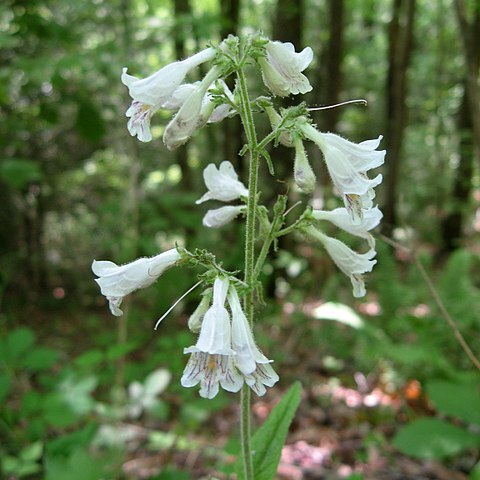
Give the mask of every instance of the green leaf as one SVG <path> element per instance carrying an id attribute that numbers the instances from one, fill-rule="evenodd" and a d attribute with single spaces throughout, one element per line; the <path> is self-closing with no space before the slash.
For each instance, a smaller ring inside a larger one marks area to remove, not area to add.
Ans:
<path id="1" fill-rule="evenodd" d="M 480 480 L 480 462 L 476 464 L 476 465 L 470 473 L 469 480 Z"/>
<path id="2" fill-rule="evenodd" d="M 48 442 L 46 447 L 48 454 L 54 457 L 57 456 L 61 456 L 70 455 L 72 452 L 80 447 L 86 447 L 93 439 L 98 429 L 98 425 L 89 422 L 85 427 L 52 439 Z"/>
<path id="3" fill-rule="evenodd" d="M 4 161 L 0 166 L 0 178 L 10 185 L 21 190 L 31 182 L 40 180 L 43 176 L 39 164 L 31 160 L 23 159 L 11 158 Z"/>
<path id="4" fill-rule="evenodd" d="M 437 409 L 445 414 L 458 418 L 468 423 L 473 423 L 480 424 L 480 393 L 478 384 L 457 383 L 444 381 L 430 381 L 427 386 L 427 392 L 431 400 Z"/>
<path id="5" fill-rule="evenodd" d="M 27 353 L 25 357 L 22 361 L 22 366 L 28 370 L 33 371 L 37 371 L 44 370 L 48 369 L 53 366 L 59 357 L 59 353 L 55 350 L 48 348 L 44 347 L 40 347 L 33 350 Z"/>
<path id="6" fill-rule="evenodd" d="M 5 342 L 5 350 L 2 356 L 0 353 L 0 359 L 2 359 L 11 366 L 16 366 L 16 361 L 26 352 L 32 347 L 35 341 L 35 336 L 31 330 L 26 328 L 18 328 L 9 334 Z"/>
<path id="7" fill-rule="evenodd" d="M 414 421 L 410 424 L 400 429 L 393 439 L 393 445 L 403 453 L 416 458 L 427 459 L 441 459 L 455 455 L 466 449 L 476 447 L 480 445 L 480 440 L 479 436 L 439 419 L 428 418 Z"/>
<path id="8" fill-rule="evenodd" d="M 45 464 L 46 470 L 45 480 L 56 480 L 60 479 L 79 480 L 98 480 L 104 478 L 117 478 L 117 476 L 110 471 L 118 460 L 115 457 L 115 452 L 108 452 L 107 456 L 103 457 L 93 454 L 82 448 L 78 448 L 68 458 L 47 456 Z"/>
<path id="9" fill-rule="evenodd" d="M 20 452 L 20 457 L 23 461 L 28 462 L 33 462 L 38 460 L 41 458 L 43 450 L 43 442 L 37 441 L 26 447 Z"/>
<path id="10" fill-rule="evenodd" d="M 281 455 L 289 427 L 297 409 L 301 399 L 301 386 L 300 382 L 295 382 L 279 403 L 274 408 L 265 422 L 255 433 L 252 439 L 253 462 L 255 475 L 255 480 L 274 480 Z M 243 469 L 240 456 L 237 461 L 236 469 L 239 479 L 243 479 Z"/>
<path id="11" fill-rule="evenodd" d="M 100 363 L 104 360 L 105 354 L 100 350 L 96 349 L 92 349 L 78 356 L 74 361 L 75 364 L 80 367 L 87 367 L 94 366 Z"/>

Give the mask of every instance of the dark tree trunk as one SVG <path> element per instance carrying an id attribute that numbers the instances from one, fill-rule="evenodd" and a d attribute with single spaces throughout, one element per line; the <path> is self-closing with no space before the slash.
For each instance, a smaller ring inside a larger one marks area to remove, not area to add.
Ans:
<path id="1" fill-rule="evenodd" d="M 464 0 L 456 0 L 455 5 L 460 28 L 460 32 L 464 46 L 464 53 L 467 72 L 466 86 L 468 93 L 470 111 L 478 162 L 480 162 L 480 89 L 478 85 L 479 44 L 478 43 L 479 38 L 478 31 L 479 27 L 480 5 L 478 1 L 474 2 L 475 6 L 475 19 L 471 24 L 468 19 Z"/>
<path id="2" fill-rule="evenodd" d="M 468 210 L 470 193 L 472 188 L 472 179 L 474 167 L 475 147 L 475 142 L 474 138 L 477 134 L 474 125 L 475 112 L 472 108 L 472 103 L 470 97 L 471 89 L 468 85 L 469 78 L 465 78 L 464 93 L 458 116 L 458 128 L 460 137 L 459 148 L 460 161 L 455 176 L 451 200 L 451 210 L 442 222 L 443 251 L 450 252 L 461 246 L 465 215 Z M 469 38 L 473 45 L 480 45 L 480 5 L 477 4 L 474 21 L 470 24 L 462 25 L 469 30 L 462 34 Z M 480 65 L 480 53 L 477 47 L 470 60 L 473 64 L 473 72 L 467 71 L 467 77 L 473 75 L 477 78 Z"/>
<path id="3" fill-rule="evenodd" d="M 388 155 L 386 166 L 386 180 L 385 184 L 386 196 L 386 202 L 384 210 L 383 230 L 389 236 L 398 222 L 397 214 L 398 186 L 402 148 L 405 127 L 407 122 L 407 107 L 406 103 L 407 89 L 407 74 L 412 54 L 414 25 L 415 0 L 395 0 L 389 30 L 389 65 L 386 88 L 387 100 L 386 114 L 387 118 L 386 142 Z"/>
<path id="4" fill-rule="evenodd" d="M 442 222 L 442 228 L 443 250 L 449 253 L 459 247 L 462 236 L 465 213 L 467 209 L 471 189 L 471 185 L 473 171 L 474 147 L 472 132 L 472 123 L 467 91 L 465 90 L 459 112 L 458 121 L 458 127 L 460 136 L 459 149 L 460 161 L 456 172 L 450 205 L 451 210 Z"/>
<path id="5" fill-rule="evenodd" d="M 330 105 L 339 103 L 343 77 L 342 75 L 343 47 L 344 5 L 344 0 L 329 0 L 329 13 L 330 35 L 325 57 L 326 73 L 323 103 Z M 341 110 L 337 108 L 321 111 L 323 131 L 334 131 L 338 122 L 340 111 Z"/>

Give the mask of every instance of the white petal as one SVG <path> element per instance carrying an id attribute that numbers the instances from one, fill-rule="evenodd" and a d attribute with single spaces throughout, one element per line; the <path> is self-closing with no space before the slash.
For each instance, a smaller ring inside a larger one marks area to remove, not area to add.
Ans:
<path id="1" fill-rule="evenodd" d="M 324 149 L 324 155 L 328 170 L 335 185 L 342 194 L 355 194 L 360 195 L 365 194 L 369 189 L 378 185 L 382 181 L 381 174 L 374 179 L 370 180 L 361 174 L 341 151 L 334 147 L 330 146 Z"/>
<path id="2" fill-rule="evenodd" d="M 342 242 L 334 238 L 329 237 L 312 227 L 305 228 L 305 232 L 322 242 L 333 261 L 342 272 L 351 279 L 354 290 L 353 291 L 354 297 L 365 296 L 365 290 L 362 275 L 367 272 L 371 271 L 376 263 L 376 260 L 373 259 L 376 254 L 375 250 L 371 249 L 364 254 L 360 254 L 354 251 Z"/>
<path id="3" fill-rule="evenodd" d="M 203 219 L 203 225 L 210 228 L 218 228 L 227 224 L 238 216 L 246 207 L 240 206 L 225 206 L 217 209 L 209 210 L 206 214 Z"/>
<path id="4" fill-rule="evenodd" d="M 212 59 L 215 55 L 214 49 L 209 48 L 198 53 L 182 61 L 178 61 L 167 65 L 148 77 L 141 79 L 135 77 L 127 74 L 127 68 L 123 68 L 122 81 L 129 89 L 129 93 L 133 99 L 145 104 L 153 106 L 165 103 L 173 93 L 178 86 L 182 83 L 185 76 L 190 70 L 204 62 Z"/>
<path id="5" fill-rule="evenodd" d="M 257 363 L 269 363 L 270 361 L 258 348 L 255 343 L 252 332 L 247 319 L 242 310 L 236 289 L 231 288 L 229 293 L 228 300 L 232 313 L 232 347 L 236 353 L 235 362 L 240 371 L 245 375 L 251 374 L 257 367 Z"/>
<path id="6" fill-rule="evenodd" d="M 313 210 L 312 213 L 313 218 L 320 220 L 326 220 L 332 223 L 338 227 L 353 235 L 366 239 L 370 242 L 373 237 L 367 232 L 377 227 L 383 216 L 382 212 L 379 209 L 377 205 L 376 207 L 368 210 L 363 210 L 363 217 L 361 223 L 357 224 L 354 223 L 349 212 L 346 208 L 339 208 L 329 211 Z"/>
<path id="7" fill-rule="evenodd" d="M 376 151 L 382 137 L 381 135 L 377 139 L 364 141 L 358 144 L 349 141 L 337 135 L 329 133 L 323 133 L 322 135 L 328 144 L 338 149 L 347 156 L 352 165 L 359 171 L 366 172 L 371 169 L 381 166 L 384 162 L 386 150 Z"/>
<path id="8" fill-rule="evenodd" d="M 218 170 L 214 164 L 209 164 L 204 170 L 203 175 L 205 183 L 209 191 L 198 200 L 195 202 L 199 204 L 210 199 L 214 199 L 227 202 L 234 200 L 242 196 L 248 196 L 248 191 L 239 179 L 231 163 L 227 161 L 223 161 Z"/>
<path id="9" fill-rule="evenodd" d="M 264 82 L 276 95 L 285 96 L 289 94 L 307 93 L 313 89 L 307 78 L 301 72 L 309 65 L 313 58 L 313 53 L 310 47 L 305 48 L 302 52 L 296 54 L 292 43 L 270 42 L 266 45 L 267 57 L 267 62 L 260 62 Z"/>
<path id="10" fill-rule="evenodd" d="M 231 347 L 231 330 L 230 317 L 224 305 L 229 285 L 228 279 L 223 279 L 217 278 L 214 283 L 213 292 L 213 304 L 204 315 L 199 336 L 196 345 L 188 348 L 184 350 L 185 353 L 202 352 L 211 354 L 232 355 L 234 352 Z"/>

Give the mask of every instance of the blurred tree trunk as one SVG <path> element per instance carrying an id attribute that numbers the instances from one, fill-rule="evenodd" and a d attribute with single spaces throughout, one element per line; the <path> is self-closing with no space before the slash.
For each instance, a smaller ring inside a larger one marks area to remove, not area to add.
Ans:
<path id="1" fill-rule="evenodd" d="M 464 0 L 455 0 L 455 6 L 464 48 L 465 63 L 467 68 L 467 72 L 466 87 L 468 95 L 471 119 L 474 133 L 474 142 L 476 146 L 477 154 L 477 159 L 480 163 L 480 89 L 478 83 L 478 59 L 479 55 L 478 51 L 479 47 L 478 24 L 480 5 L 478 1 L 474 2 L 475 8 L 475 19 L 472 23 L 468 20 L 466 8 Z"/>
<path id="2" fill-rule="evenodd" d="M 191 16 L 191 10 L 189 0 L 174 0 L 174 15 L 175 19 L 174 28 L 174 39 L 176 59 L 182 59 L 186 57 L 186 53 L 185 44 L 186 36 L 185 32 L 187 31 L 184 27 L 186 23 L 186 18 Z M 188 143 L 176 149 L 175 154 L 175 162 L 180 166 L 182 177 L 182 185 L 185 191 L 190 191 L 193 187 L 190 169 L 188 165 Z"/>
<path id="3" fill-rule="evenodd" d="M 290 42 L 295 46 L 295 50 L 300 51 L 303 45 L 302 38 L 302 30 L 304 15 L 304 0 L 278 0 L 276 11 L 273 16 L 274 22 L 272 27 L 273 39 L 283 42 Z M 288 179 L 293 173 L 293 150 L 280 145 L 275 150 L 275 156 L 273 160 L 277 177 L 281 180 Z M 301 100 L 301 96 L 296 95 L 292 103 L 292 97 L 287 97 L 281 101 L 282 106 L 286 107 L 292 104 L 298 104 Z M 275 198 L 278 193 L 284 193 L 286 185 L 276 182 L 276 191 L 272 193 Z"/>
<path id="4" fill-rule="evenodd" d="M 459 164 L 456 170 L 451 200 L 451 210 L 442 222 L 443 252 L 450 252 L 459 247 L 462 238 L 465 215 L 468 210 L 474 168 L 475 146 L 474 138 L 478 135 L 474 127 L 474 121 L 476 112 L 472 105 L 468 78 L 466 78 L 464 84 L 464 92 L 457 121 L 460 138 L 459 147 Z M 473 45 L 480 45 L 480 4 L 476 4 L 475 19 L 471 24 L 461 26 L 469 30 L 462 35 L 469 38 Z M 474 56 L 470 59 L 473 63 L 473 74 L 477 79 L 480 66 L 480 52 L 478 48 L 474 51 Z M 469 68 L 466 76 L 470 77 L 472 73 Z M 477 145 L 477 157 L 479 151 Z"/>
<path id="5" fill-rule="evenodd" d="M 398 188 L 402 146 L 403 142 L 405 127 L 407 123 L 407 107 L 406 103 L 407 89 L 407 74 L 413 50 L 415 0 L 394 0 L 392 18 L 389 28 L 389 66 L 386 85 L 387 103 L 386 111 L 387 119 L 386 142 L 388 154 L 386 165 L 386 202 L 384 210 L 384 217 L 383 228 L 386 235 L 390 235 L 398 222 L 397 214 Z"/>
<path id="6" fill-rule="evenodd" d="M 226 119 L 222 122 L 223 146 L 223 152 L 224 158 L 230 160 L 235 164 L 238 157 L 238 153 L 241 149 L 243 145 L 241 123 L 238 115 L 230 119 Z M 240 0 L 225 0 L 220 2 L 221 14 L 221 39 L 226 38 L 229 34 L 237 35 L 239 26 L 239 22 Z M 234 78 L 227 80 L 228 87 L 233 91 L 234 85 Z M 238 170 L 243 173 L 243 161 Z"/>
<path id="7" fill-rule="evenodd" d="M 329 16 L 330 32 L 328 44 L 325 54 L 326 73 L 323 103 L 330 105 L 339 103 L 343 80 L 342 71 L 342 66 L 344 54 L 343 47 L 344 15 L 344 0 L 329 0 Z M 323 130 L 328 131 L 334 131 L 338 122 L 340 111 L 339 107 L 320 112 L 322 119 L 321 125 Z"/>
<path id="8" fill-rule="evenodd" d="M 276 11 L 274 15 L 273 34 L 273 40 L 279 40 L 285 42 L 290 42 L 294 44 L 297 50 L 302 46 L 302 31 L 305 6 L 305 0 L 278 0 Z"/>

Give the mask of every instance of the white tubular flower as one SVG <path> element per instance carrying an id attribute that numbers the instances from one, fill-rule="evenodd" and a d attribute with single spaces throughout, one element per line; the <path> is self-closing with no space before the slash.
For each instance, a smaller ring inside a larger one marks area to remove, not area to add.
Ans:
<path id="1" fill-rule="evenodd" d="M 227 202 L 240 198 L 241 196 L 248 197 L 248 191 L 242 182 L 238 180 L 238 176 L 235 171 L 233 165 L 228 161 L 223 161 L 218 169 L 216 167 L 213 163 L 208 165 L 204 170 L 203 175 L 205 183 L 209 191 L 201 197 L 195 204 L 199 204 L 212 199 Z"/>
<path id="2" fill-rule="evenodd" d="M 238 216 L 246 208 L 243 206 L 225 206 L 217 209 L 213 209 L 208 211 L 203 218 L 203 225 L 210 228 L 218 228 L 223 226 L 230 222 Z"/>
<path id="3" fill-rule="evenodd" d="M 206 123 L 211 112 L 202 115 L 202 108 L 204 105 L 204 98 L 211 85 L 219 76 L 221 72 L 220 68 L 215 66 L 211 69 L 200 83 L 187 98 L 176 114 L 164 130 L 163 141 L 167 148 L 171 150 L 175 149 L 184 144 L 189 140 L 195 131 Z"/>
<path id="4" fill-rule="evenodd" d="M 296 53 L 293 44 L 274 41 L 269 41 L 265 47 L 267 55 L 266 58 L 260 58 L 259 61 L 262 71 L 262 76 L 264 83 L 274 95 L 284 97 L 292 94 L 307 93 L 313 89 L 307 78 L 301 72 L 307 68 L 313 59 L 313 52 L 310 47 L 306 47 L 302 52 Z"/>
<path id="5" fill-rule="evenodd" d="M 325 247 L 330 256 L 339 269 L 350 278 L 353 288 L 353 297 L 358 298 L 363 297 L 366 293 L 365 285 L 362 275 L 367 272 L 371 272 L 377 261 L 372 259 L 376 256 L 376 251 L 372 249 L 362 255 L 352 250 L 342 242 L 334 238 L 327 236 L 313 227 L 307 227 L 305 230 L 307 234 L 320 241 Z"/>
<path id="6" fill-rule="evenodd" d="M 214 283 L 213 290 L 213 303 L 204 316 L 199 337 L 195 346 L 184 349 L 184 353 L 192 353 L 180 381 L 183 387 L 192 387 L 200 383 L 200 396 L 211 399 L 218 393 L 219 384 L 226 390 L 232 392 L 238 392 L 243 383 L 243 379 L 234 366 L 234 360 L 235 353 L 231 346 L 231 331 L 230 318 L 225 306 L 225 302 L 229 284 L 228 279 L 217 278 Z"/>
<path id="7" fill-rule="evenodd" d="M 255 343 L 252 332 L 247 319 L 242 310 L 236 289 L 231 287 L 228 297 L 228 301 L 232 312 L 232 348 L 236 351 L 235 361 L 235 365 L 243 375 L 247 384 L 260 396 L 264 395 L 266 391 L 265 385 L 271 387 L 278 381 L 279 377 L 269 364 L 273 361 L 270 360 L 260 351 Z"/>
<path id="8" fill-rule="evenodd" d="M 177 61 L 167 65 L 148 77 L 143 79 L 139 79 L 127 73 L 128 68 L 123 68 L 122 78 L 122 82 L 128 87 L 130 95 L 133 99 L 150 106 L 163 104 L 169 99 L 175 90 L 183 81 L 187 73 L 192 69 L 205 62 L 213 59 L 216 51 L 212 48 L 208 48 L 188 58 L 181 61 Z"/>
<path id="9" fill-rule="evenodd" d="M 195 67 L 214 58 L 215 52 L 213 48 L 208 48 L 182 61 L 178 61 L 170 64 L 157 71 L 157 72 L 143 79 L 139 79 L 127 73 L 127 67 L 123 68 L 121 80 L 128 88 L 133 101 L 125 115 L 130 118 L 127 125 L 130 135 L 137 136 L 140 141 L 146 142 L 151 141 L 152 137 L 150 129 L 150 121 L 152 116 L 160 107 L 169 102 L 176 89 L 179 87 L 188 72 Z"/>
<path id="10" fill-rule="evenodd" d="M 301 139 L 296 137 L 294 140 L 295 151 L 294 170 L 294 178 L 295 182 L 302 191 L 306 193 L 311 193 L 314 189 L 316 178 L 315 174 L 308 160 L 306 152 Z"/>
<path id="11" fill-rule="evenodd" d="M 375 238 L 368 232 L 378 226 L 383 216 L 382 212 L 379 210 L 378 206 L 375 207 L 364 211 L 362 222 L 358 224 L 353 223 L 350 215 L 346 208 L 338 208 L 331 211 L 317 210 L 313 210 L 311 214 L 314 219 L 319 220 L 326 220 L 349 233 L 356 236 L 367 240 L 370 248 L 375 249 Z"/>
<path id="12" fill-rule="evenodd" d="M 374 196 L 373 189 L 382 182 L 382 175 L 378 174 L 375 178 L 369 179 L 366 172 L 381 165 L 384 161 L 385 151 L 375 151 L 382 137 L 375 140 L 370 140 L 359 144 L 355 144 L 333 134 L 325 134 L 318 131 L 312 126 L 308 124 L 304 124 L 301 129 L 305 136 L 317 144 L 322 151 L 330 175 L 334 184 L 344 199 L 345 206 L 356 224 L 362 223 L 363 209 L 371 207 L 371 200 Z"/>
<path id="13" fill-rule="evenodd" d="M 113 315 L 120 317 L 123 313 L 120 307 L 124 297 L 136 290 L 150 286 L 164 271 L 175 264 L 181 257 L 176 249 L 171 249 L 154 257 L 148 258 L 140 258 L 130 263 L 120 266 L 110 261 L 98 261 L 94 260 L 91 267 L 94 274 L 100 277 L 95 280 L 99 285 L 102 293 L 108 300 L 110 309 Z"/>

